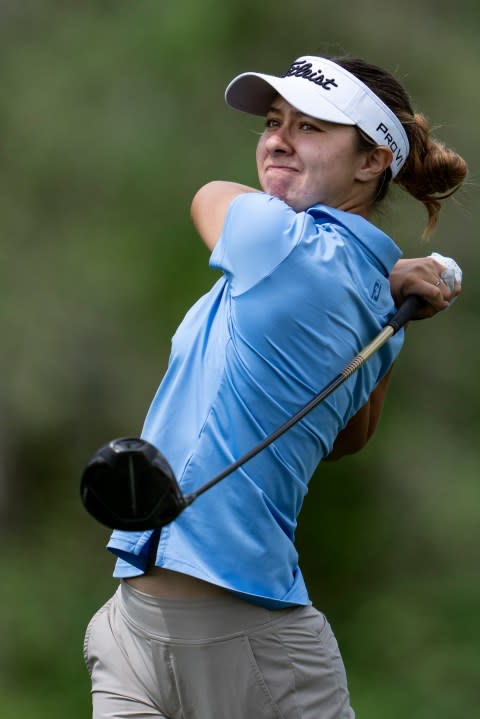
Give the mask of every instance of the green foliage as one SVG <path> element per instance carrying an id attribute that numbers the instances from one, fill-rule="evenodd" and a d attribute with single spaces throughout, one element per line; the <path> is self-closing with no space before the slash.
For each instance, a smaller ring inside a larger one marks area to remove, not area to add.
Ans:
<path id="1" fill-rule="evenodd" d="M 476 183 L 480 149 L 476 119 L 480 110 L 477 2 L 365 0 L 360 4 L 302 0 L 283 7 L 271 0 L 137 1 L 4 0 L 0 5 L 1 152 L 0 205 L 2 240 L 0 329 L 2 334 L 0 497 L 3 580 L 1 598 L 5 629 L 0 646 L 0 697 L 4 719 L 83 717 L 89 714 L 88 678 L 81 657 L 83 633 L 91 614 L 113 592 L 112 560 L 103 549 L 108 534 L 83 514 L 78 497 L 79 477 L 86 458 L 110 437 L 139 432 L 146 409 L 167 363 L 170 338 L 186 309 L 216 278 L 189 221 L 190 198 L 201 184 L 216 177 L 255 183 L 254 144 L 261 122 L 228 109 L 221 100 L 226 83 L 243 69 L 278 71 L 303 52 L 358 54 L 389 69 L 405 82 L 416 107 L 430 118 L 440 136 L 467 158 L 471 167 L 471 185 L 446 207 L 431 248 L 456 257 L 465 269 L 464 295 L 451 310 L 435 320 L 409 327 L 407 345 L 396 369 L 380 429 L 368 448 L 358 456 L 320 467 L 313 481 L 297 535 L 301 560 L 315 604 L 329 614 L 343 649 L 358 717 L 437 719 L 474 715 L 478 702 L 480 580 L 478 575 L 479 505 L 477 436 L 480 386 L 477 376 L 479 337 L 475 330 L 480 291 L 474 280 L 478 261 Z M 410 256 L 432 251 L 418 242 L 425 218 L 422 208 L 399 192 L 379 220 Z"/>

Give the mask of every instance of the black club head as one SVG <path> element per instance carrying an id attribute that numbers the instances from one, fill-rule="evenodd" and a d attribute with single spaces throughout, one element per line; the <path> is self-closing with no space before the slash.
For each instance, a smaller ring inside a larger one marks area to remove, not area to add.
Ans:
<path id="1" fill-rule="evenodd" d="M 174 474 L 167 460 L 153 445 L 142 439 L 131 437 L 126 437 L 113 440 L 98 450 L 89 461 L 82 474 L 81 487 L 81 498 L 86 509 L 97 521 L 111 528 L 133 531 L 142 531 L 161 527 L 173 520 L 186 506 L 184 498 Z"/>

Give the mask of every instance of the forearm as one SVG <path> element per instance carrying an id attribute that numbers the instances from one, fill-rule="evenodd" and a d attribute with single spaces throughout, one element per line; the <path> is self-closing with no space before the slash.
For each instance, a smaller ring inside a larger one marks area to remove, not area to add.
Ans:
<path id="1" fill-rule="evenodd" d="M 390 275 L 390 283 L 391 291 L 397 307 L 401 306 L 408 295 L 416 295 L 424 299 L 424 304 L 417 314 L 416 319 L 431 317 L 445 309 L 449 304 L 461 291 L 461 286 L 458 280 L 453 289 L 449 288 L 446 283 L 440 280 L 441 273 L 446 269 L 442 264 L 432 257 L 399 260 L 394 266 Z M 350 421 L 346 427 L 340 432 L 336 439 L 331 454 L 326 458 L 333 460 L 358 451 L 367 443 L 374 432 L 379 421 L 391 372 L 392 367 L 370 396 L 369 400 Z"/>
<path id="2" fill-rule="evenodd" d="M 374 433 L 379 421 L 385 398 L 393 366 L 390 369 L 371 394 L 368 400 L 358 412 L 353 416 L 345 427 L 338 435 L 333 446 L 332 452 L 325 458 L 328 460 L 336 460 L 346 455 L 356 453 L 365 446 Z"/>

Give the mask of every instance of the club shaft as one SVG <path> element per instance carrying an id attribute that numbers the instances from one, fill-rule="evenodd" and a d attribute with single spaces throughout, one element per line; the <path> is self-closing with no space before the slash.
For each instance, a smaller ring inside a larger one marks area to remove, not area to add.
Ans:
<path id="1" fill-rule="evenodd" d="M 307 404 L 258 444 L 203 485 L 197 490 L 185 496 L 185 506 L 188 506 L 198 497 L 249 461 L 286 432 L 314 409 L 351 376 L 399 330 L 415 315 L 422 303 L 419 297 L 413 295 L 408 297 L 381 332 L 352 359 L 335 378 L 310 400 Z"/>

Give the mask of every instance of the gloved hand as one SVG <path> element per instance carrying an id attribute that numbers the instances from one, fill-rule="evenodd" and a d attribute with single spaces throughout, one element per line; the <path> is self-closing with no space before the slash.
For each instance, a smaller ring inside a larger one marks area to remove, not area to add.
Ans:
<path id="1" fill-rule="evenodd" d="M 430 256 L 441 264 L 446 268 L 440 275 L 441 280 L 445 283 L 451 292 L 455 291 L 455 283 L 462 284 L 462 271 L 458 264 L 451 258 L 443 256 L 437 252 L 433 252 Z M 455 301 L 456 297 L 455 297 L 450 301 L 450 305 Z"/>

